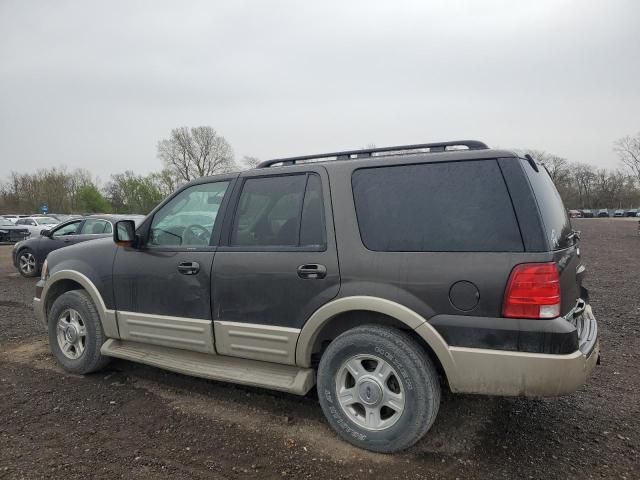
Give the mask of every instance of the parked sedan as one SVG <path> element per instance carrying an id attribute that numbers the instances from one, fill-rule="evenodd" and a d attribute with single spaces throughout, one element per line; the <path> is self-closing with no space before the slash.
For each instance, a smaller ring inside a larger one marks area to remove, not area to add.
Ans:
<path id="1" fill-rule="evenodd" d="M 583 209 L 581 213 L 583 218 L 594 218 L 594 216 L 595 216 L 593 211 L 589 209 Z"/>
<path id="2" fill-rule="evenodd" d="M 573 210 L 569 210 L 569 214 L 570 218 L 580 218 L 582 217 L 582 213 L 578 210 L 571 209 Z"/>
<path id="3" fill-rule="evenodd" d="M 605 217 L 609 217 L 610 215 L 608 210 L 606 209 L 600 209 L 598 212 L 597 216 L 600 218 Z"/>
<path id="4" fill-rule="evenodd" d="M 16 269 L 25 277 L 32 277 L 39 274 L 43 263 L 48 253 L 54 250 L 77 243 L 99 238 L 111 236 L 115 222 L 126 219 L 134 220 L 138 225 L 143 220 L 144 216 L 134 215 L 98 215 L 86 217 L 74 218 L 56 226 L 43 234 L 18 243 L 13 247 L 13 262 Z"/>
<path id="5" fill-rule="evenodd" d="M 22 226 L 15 225 L 11 220 L 4 218 L 0 218 L 0 242 L 17 242 L 23 240 L 29 236 L 30 232 L 26 227 Z"/>
<path id="6" fill-rule="evenodd" d="M 5 214 L 1 216 L 1 217 L 10 221 L 15 224 L 19 218 L 22 218 L 26 216 L 24 215 L 9 214 Z"/>
<path id="7" fill-rule="evenodd" d="M 615 210 L 613 217 L 624 217 L 625 215 L 625 211 L 621 209 L 619 209 Z"/>
<path id="8" fill-rule="evenodd" d="M 32 237 L 40 236 L 43 230 L 48 230 L 60 223 L 57 219 L 51 217 L 41 216 L 32 216 L 30 217 L 19 218 L 16 222 L 16 225 L 20 225 L 26 227 L 30 232 Z"/>
<path id="9" fill-rule="evenodd" d="M 626 211 L 625 216 L 628 217 L 636 217 L 639 212 L 638 209 L 630 209 Z"/>

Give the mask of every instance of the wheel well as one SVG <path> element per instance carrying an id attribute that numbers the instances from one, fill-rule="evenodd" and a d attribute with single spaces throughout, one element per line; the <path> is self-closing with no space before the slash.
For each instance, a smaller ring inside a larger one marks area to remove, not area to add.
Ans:
<path id="1" fill-rule="evenodd" d="M 69 291 L 74 290 L 82 290 L 83 288 L 81 284 L 73 280 L 69 279 L 63 279 L 54 283 L 49 289 L 45 300 L 44 311 L 47 319 L 51 307 L 57 298 L 61 295 Z"/>
<path id="2" fill-rule="evenodd" d="M 394 317 L 378 312 L 363 310 L 354 310 L 341 313 L 331 318 L 323 325 L 314 342 L 312 350 L 311 363 L 313 368 L 317 368 L 323 353 L 329 344 L 341 334 L 355 327 L 367 324 L 387 325 L 403 331 L 409 335 L 423 347 L 429 356 L 440 375 L 446 380 L 446 376 L 444 370 L 440 361 L 428 343 L 418 334 L 404 323 Z"/>

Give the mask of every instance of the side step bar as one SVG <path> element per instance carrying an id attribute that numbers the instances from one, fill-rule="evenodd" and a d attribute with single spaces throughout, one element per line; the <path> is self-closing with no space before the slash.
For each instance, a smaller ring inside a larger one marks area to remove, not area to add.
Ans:
<path id="1" fill-rule="evenodd" d="M 226 356 L 221 356 L 147 344 L 137 342 L 108 339 L 100 349 L 103 355 L 119 358 L 145 364 L 183 374 L 214 380 L 266 388 L 301 395 L 305 395 L 315 384 L 315 373 L 313 369 L 258 361 Z"/>

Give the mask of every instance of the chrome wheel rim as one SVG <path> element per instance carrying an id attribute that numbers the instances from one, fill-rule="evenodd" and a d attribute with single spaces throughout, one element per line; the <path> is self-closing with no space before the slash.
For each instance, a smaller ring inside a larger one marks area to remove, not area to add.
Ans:
<path id="1" fill-rule="evenodd" d="M 83 354 L 86 347 L 86 326 L 80 314 L 75 309 L 66 309 L 60 316 L 57 322 L 56 330 L 58 344 L 63 354 L 70 359 L 77 359 Z"/>
<path id="2" fill-rule="evenodd" d="M 405 403 L 405 391 L 399 376 L 394 368 L 386 361 L 376 356 L 370 355 L 357 355 L 347 360 L 338 370 L 336 377 L 336 389 L 338 401 L 342 409 L 349 419 L 364 429 L 375 431 L 387 429 L 394 425 L 403 414 Z"/>
<path id="3" fill-rule="evenodd" d="M 21 253 L 19 261 L 21 271 L 24 273 L 30 274 L 34 272 L 36 267 L 36 260 L 33 254 L 29 252 L 26 252 L 22 254 Z"/>

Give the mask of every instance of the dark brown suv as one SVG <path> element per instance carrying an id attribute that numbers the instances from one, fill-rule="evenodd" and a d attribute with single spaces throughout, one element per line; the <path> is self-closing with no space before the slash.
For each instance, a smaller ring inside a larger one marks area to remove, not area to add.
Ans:
<path id="1" fill-rule="evenodd" d="M 546 169 L 529 157 L 489 148 L 476 140 L 372 149 L 271 160 L 250 171 L 199 179 L 181 188 L 153 211 L 137 229 L 132 221 L 117 222 L 113 239 L 95 240 L 50 253 L 34 301 L 35 312 L 48 328 L 51 349 L 65 370 L 85 374 L 103 368 L 113 356 L 206 378 L 252 385 L 303 395 L 315 387 L 328 421 L 344 439 L 360 447 L 388 453 L 411 446 L 427 432 L 437 416 L 442 386 L 456 392 L 498 395 L 557 395 L 573 391 L 583 384 L 599 358 L 597 327 L 582 281 L 585 269 L 581 261 L 578 234 L 572 230 L 567 213 Z"/>

